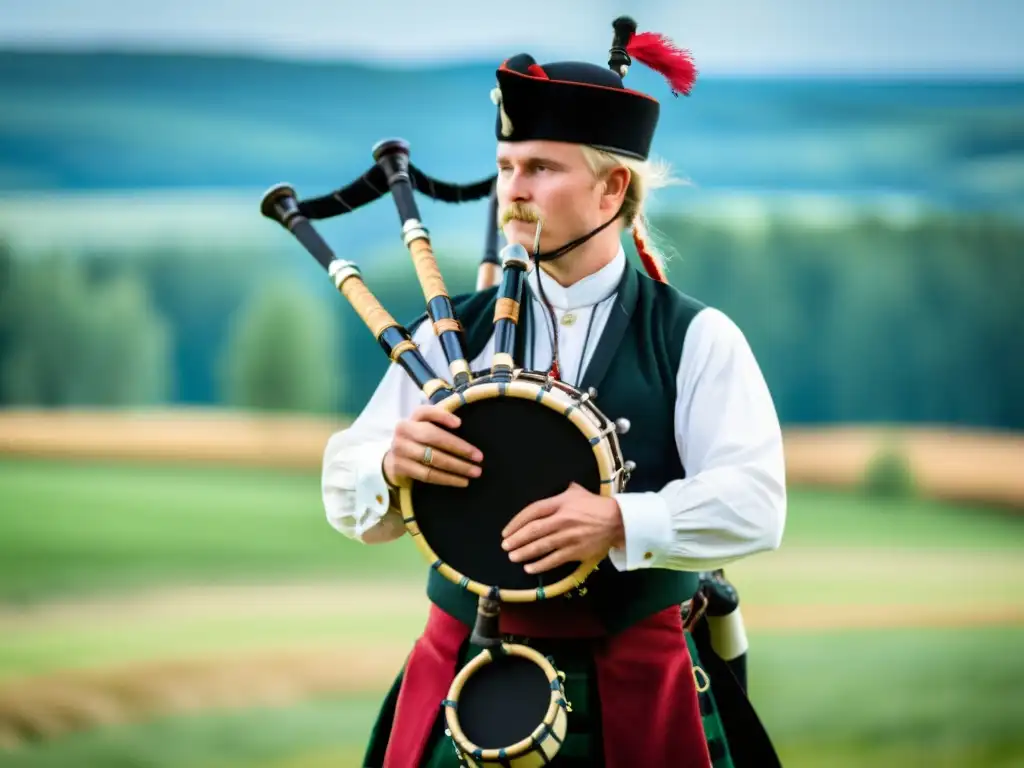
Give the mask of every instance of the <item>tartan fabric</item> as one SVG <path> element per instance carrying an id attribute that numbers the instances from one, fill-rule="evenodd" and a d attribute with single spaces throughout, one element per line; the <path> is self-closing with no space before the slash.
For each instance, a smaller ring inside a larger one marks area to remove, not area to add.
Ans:
<path id="1" fill-rule="evenodd" d="M 704 731 L 712 761 L 713 768 L 734 768 L 734 763 L 731 756 L 723 723 L 713 693 L 713 685 L 709 685 L 704 692 L 699 689 L 708 681 L 701 675 L 698 680 L 698 694 Z M 690 655 L 695 667 L 700 667 L 700 657 L 697 646 L 690 631 L 685 634 Z"/>
<path id="2" fill-rule="evenodd" d="M 599 768 L 603 763 L 600 724 L 600 703 L 598 699 L 593 664 L 588 654 L 558 652 L 558 648 L 544 648 L 538 640 L 530 644 L 542 653 L 550 653 L 556 667 L 567 674 L 564 685 L 567 699 L 573 707 L 567 722 L 566 740 L 552 764 L 552 768 Z M 729 749 L 720 715 L 711 688 L 699 694 L 703 725 L 714 768 L 735 768 Z M 390 731 L 395 702 L 402 679 L 400 672 L 386 698 L 374 727 L 363 763 L 364 768 L 380 768 Z M 438 716 L 422 768 L 461 768 L 452 740 L 445 734 L 443 713 L 439 707 Z M 699 666 L 698 649 L 688 631 L 685 638 L 694 664 Z M 478 653 L 479 649 L 467 645 L 460 657 L 460 668 Z"/>

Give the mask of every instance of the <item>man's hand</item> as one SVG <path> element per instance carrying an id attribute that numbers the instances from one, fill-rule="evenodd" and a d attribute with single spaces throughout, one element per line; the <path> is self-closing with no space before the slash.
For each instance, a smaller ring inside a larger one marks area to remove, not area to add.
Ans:
<path id="1" fill-rule="evenodd" d="M 481 469 L 477 464 L 484 458 L 478 449 L 454 435 L 445 428 L 456 429 L 462 421 L 455 415 L 435 405 L 420 405 L 409 418 L 397 423 L 391 448 L 383 460 L 383 469 L 388 481 L 394 485 L 407 485 L 411 479 L 438 485 L 466 487 L 470 478 L 480 477 Z"/>
<path id="2" fill-rule="evenodd" d="M 513 518 L 503 531 L 503 547 L 513 562 L 537 561 L 524 566 L 525 571 L 532 574 L 546 571 L 568 562 L 598 559 L 605 556 L 611 548 L 624 546 L 624 531 L 620 508 L 614 498 L 597 495 L 574 483 L 564 493 L 529 505 Z"/>

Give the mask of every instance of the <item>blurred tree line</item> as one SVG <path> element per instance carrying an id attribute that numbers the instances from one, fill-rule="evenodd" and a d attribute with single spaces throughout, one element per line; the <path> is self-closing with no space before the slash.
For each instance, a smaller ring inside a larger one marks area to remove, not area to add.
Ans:
<path id="1" fill-rule="evenodd" d="M 730 314 L 747 334 L 773 392 L 781 416 L 788 424 L 861 421 L 928 422 L 1024 429 L 1024 316 L 1017 293 L 1024 285 L 1024 225 L 981 215 L 938 215 L 903 225 L 867 218 L 817 228 L 781 220 L 740 226 L 678 215 L 653 220 L 656 239 L 668 253 L 670 279 L 680 289 Z M 316 264 L 286 235 L 264 253 L 151 251 L 121 255 L 81 253 L 22 258 L 0 245 L 0 406 L 141 406 L 158 404 L 223 405 L 270 410 L 355 413 L 371 394 L 388 361 L 368 331 Z M 368 253 L 363 260 L 366 282 L 395 317 L 407 322 L 423 311 L 423 298 L 408 259 L 391 247 L 386 258 Z M 450 293 L 472 290 L 478 258 L 472 253 L 445 253 L 442 238 L 436 238 L 439 259 Z"/>
<path id="2" fill-rule="evenodd" d="M 107 254 L 56 254 L 20 259 L 0 243 L 0 406 L 59 407 L 143 407 L 169 404 L 222 405 L 251 409 L 329 413 L 337 408 L 339 343 L 337 320 L 323 295 L 313 295 L 298 280 L 282 279 L 279 266 L 251 254 L 152 252 L 114 256 Z"/>

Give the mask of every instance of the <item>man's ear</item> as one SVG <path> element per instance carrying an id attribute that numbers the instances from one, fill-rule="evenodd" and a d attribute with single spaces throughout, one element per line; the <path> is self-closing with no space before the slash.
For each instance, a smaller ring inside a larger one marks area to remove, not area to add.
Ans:
<path id="1" fill-rule="evenodd" d="M 628 168 L 621 166 L 616 166 L 606 172 L 603 183 L 604 187 L 604 196 L 609 208 L 616 209 L 621 206 L 623 200 L 631 179 L 631 173 Z"/>

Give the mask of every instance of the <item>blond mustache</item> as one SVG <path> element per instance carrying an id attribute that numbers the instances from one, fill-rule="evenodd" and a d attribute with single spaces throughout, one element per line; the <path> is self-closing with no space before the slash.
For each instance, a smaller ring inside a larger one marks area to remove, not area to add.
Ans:
<path id="1" fill-rule="evenodd" d="M 536 211 L 529 207 L 520 203 L 514 203 L 503 211 L 499 218 L 499 228 L 503 228 L 509 221 L 518 220 L 528 222 L 536 222 L 540 220 L 540 216 Z"/>

